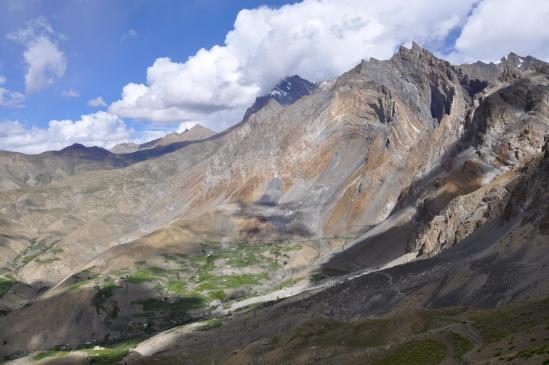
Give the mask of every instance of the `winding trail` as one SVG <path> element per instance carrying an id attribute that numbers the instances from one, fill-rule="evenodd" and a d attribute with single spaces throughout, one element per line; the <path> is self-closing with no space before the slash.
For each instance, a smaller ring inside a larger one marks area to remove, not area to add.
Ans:
<path id="1" fill-rule="evenodd" d="M 465 326 L 461 327 L 465 330 L 462 334 L 470 340 L 474 345 L 473 349 L 464 354 L 463 358 L 466 363 L 472 363 L 471 356 L 477 352 L 481 348 L 484 343 L 481 337 L 472 326 L 469 320 L 465 320 Z"/>
<path id="2" fill-rule="evenodd" d="M 390 289 L 396 292 L 399 296 L 404 297 L 405 295 L 400 289 L 399 287 L 394 284 L 392 275 L 384 271 L 376 271 L 373 273 L 378 274 L 384 276 L 387 278 L 388 278 L 389 283 L 388 284 Z"/>
<path id="3" fill-rule="evenodd" d="M 327 280 L 320 284 L 311 286 L 308 280 L 303 280 L 299 282 L 294 286 L 274 291 L 270 293 L 249 298 L 232 303 L 230 307 L 219 311 L 211 318 L 221 317 L 232 314 L 234 312 L 251 305 L 269 302 L 307 293 L 313 294 L 313 293 L 357 278 L 371 273 L 375 273 L 385 276 L 389 282 L 389 287 L 397 292 L 399 296 L 405 296 L 395 284 L 394 286 L 393 277 L 388 273 L 381 271 L 408 261 L 411 256 L 403 255 L 403 256 L 387 264 L 383 267 L 374 269 L 366 269 L 340 277 Z M 167 349 L 177 344 L 177 339 L 182 335 L 193 331 L 205 325 L 208 321 L 202 321 L 175 327 L 157 334 L 141 343 L 129 352 L 146 356 L 150 356 Z"/>

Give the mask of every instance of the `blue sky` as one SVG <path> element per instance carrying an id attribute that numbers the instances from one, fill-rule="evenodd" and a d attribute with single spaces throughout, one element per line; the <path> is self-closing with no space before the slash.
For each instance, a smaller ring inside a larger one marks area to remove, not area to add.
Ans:
<path id="1" fill-rule="evenodd" d="M 61 37 L 58 44 L 68 58 L 66 72 L 51 86 L 28 95 L 23 108 L 0 108 L 0 120 L 15 120 L 45 128 L 51 119 L 77 119 L 83 114 L 92 113 L 98 109 L 87 105 L 88 100 L 101 96 L 107 102 L 119 98 L 122 86 L 131 81 L 144 81 L 145 71 L 158 57 L 169 57 L 175 60 L 184 60 L 201 48 L 208 48 L 223 41 L 227 32 L 231 29 L 237 13 L 244 7 L 255 8 L 261 5 L 277 7 L 289 1 L 216 0 L 198 0 L 112 1 L 108 0 L 86 1 L 0 1 L 0 74 L 7 79 L 3 86 L 7 89 L 25 91 L 25 66 L 22 59 L 23 46 L 6 38 L 7 34 L 23 27 L 29 21 L 38 17 L 44 17 Z M 79 97 L 63 97 L 63 93 L 70 90 L 77 92 Z M 142 123 L 132 123 L 133 128 L 141 129 L 148 125 Z M 178 128 L 175 124 L 158 126 L 166 129 Z"/>
<path id="2" fill-rule="evenodd" d="M 0 149 L 34 153 L 49 149 L 58 149 L 75 142 L 109 147 L 118 142 L 143 141 L 173 130 L 181 131 L 197 122 L 219 131 L 237 122 L 255 97 L 267 91 L 284 76 L 297 73 L 315 82 L 335 77 L 367 57 L 388 58 L 401 45 L 416 41 L 436 54 L 455 62 L 494 61 L 511 51 L 548 59 L 549 32 L 544 24 L 549 16 L 549 2 L 541 0 L 467 0 L 459 1 L 419 0 L 387 0 L 383 2 L 363 0 L 305 0 L 300 2 L 257 0 L 154 0 L 72 0 L 44 1 L 38 0 L 0 0 Z"/>

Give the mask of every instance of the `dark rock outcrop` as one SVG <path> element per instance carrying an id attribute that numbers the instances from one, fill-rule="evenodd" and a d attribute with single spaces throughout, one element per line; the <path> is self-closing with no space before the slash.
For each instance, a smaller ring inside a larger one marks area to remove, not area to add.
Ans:
<path id="1" fill-rule="evenodd" d="M 242 120 L 247 120 L 251 114 L 255 113 L 265 106 L 270 100 L 274 100 L 284 106 L 292 104 L 300 98 L 306 95 L 310 95 L 315 89 L 316 85 L 304 79 L 297 75 L 293 75 L 285 78 L 278 83 L 268 94 L 257 97 L 253 105 L 247 109 Z"/>

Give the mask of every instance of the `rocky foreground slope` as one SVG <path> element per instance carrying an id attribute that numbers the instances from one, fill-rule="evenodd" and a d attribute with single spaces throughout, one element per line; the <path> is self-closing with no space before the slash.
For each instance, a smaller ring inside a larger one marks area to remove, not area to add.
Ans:
<path id="1" fill-rule="evenodd" d="M 152 334 L 183 323 L 224 316 L 258 295 L 268 301 L 304 292 L 278 304 L 231 316 L 221 327 L 204 332 L 181 330 L 167 341 L 162 334 L 137 347 L 131 358 L 139 362 L 165 350 L 158 363 L 188 360 L 189 364 L 209 360 L 245 363 L 296 361 L 303 351 L 303 364 L 327 356 L 325 352 L 295 347 L 277 337 L 300 330 L 294 326 L 302 320 L 346 322 L 375 316 L 396 316 L 428 309 L 459 306 L 496 307 L 547 296 L 548 186 L 549 66 L 540 60 L 510 55 L 497 64 L 452 65 L 416 45 L 402 49 L 388 61 L 368 60 L 338 78 L 314 86 L 294 80 L 299 89 L 289 102 L 277 102 L 277 93 L 258 101 L 241 123 L 224 133 L 119 167 L 83 171 L 37 186 L 22 185 L 0 195 L 0 224 L 4 267 L 1 285 L 0 354 L 12 356 L 63 346 L 71 348 Z M 337 347 L 337 336 L 324 343 L 334 356 L 349 350 Z M 342 358 L 344 362 L 365 361 L 372 351 L 363 351 L 354 358 Z M 388 269 L 383 268 L 409 261 L 413 262 Z M 207 354 L 212 345 L 221 350 Z"/>

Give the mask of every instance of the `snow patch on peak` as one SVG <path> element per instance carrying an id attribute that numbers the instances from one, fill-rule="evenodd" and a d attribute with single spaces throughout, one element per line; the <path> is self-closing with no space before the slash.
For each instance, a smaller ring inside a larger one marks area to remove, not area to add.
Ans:
<path id="1" fill-rule="evenodd" d="M 270 93 L 271 96 L 276 97 L 283 97 L 287 95 L 288 93 L 286 91 L 277 89 L 273 89 Z"/>
<path id="2" fill-rule="evenodd" d="M 320 89 L 320 90 L 325 91 L 329 89 L 335 84 L 336 80 L 337 79 L 333 79 L 331 80 L 326 80 L 319 83 L 317 87 Z"/>

